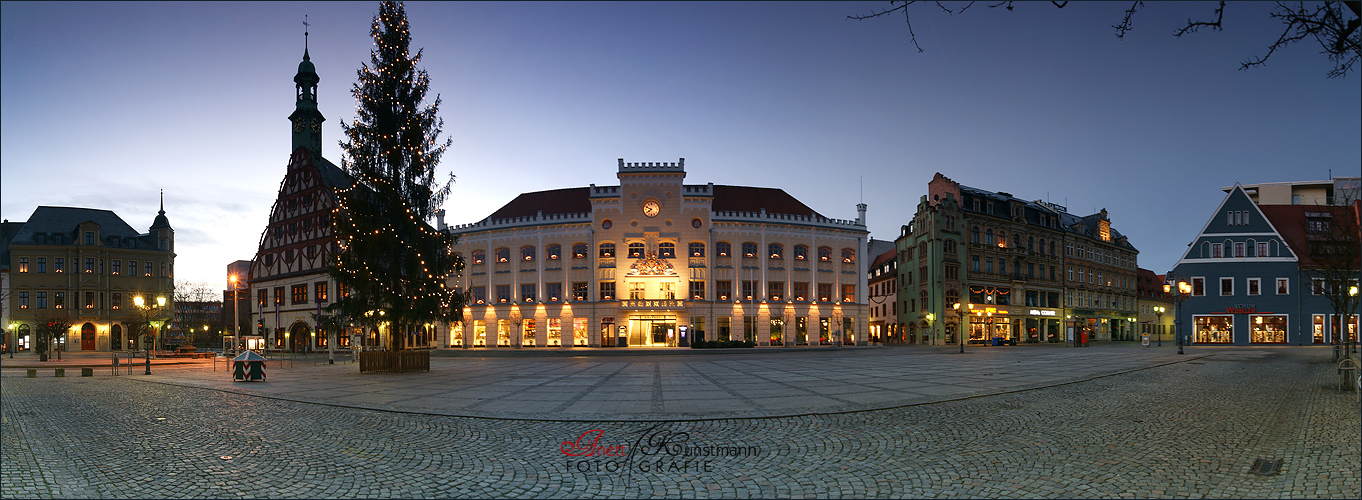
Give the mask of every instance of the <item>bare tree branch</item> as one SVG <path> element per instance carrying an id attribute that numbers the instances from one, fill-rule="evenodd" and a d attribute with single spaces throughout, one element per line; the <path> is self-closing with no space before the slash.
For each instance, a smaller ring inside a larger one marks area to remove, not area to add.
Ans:
<path id="1" fill-rule="evenodd" d="M 1330 78 L 1346 76 L 1354 68 L 1362 48 L 1362 0 L 1338 1 L 1323 1 L 1309 9 L 1302 0 L 1293 7 L 1280 1 L 1270 16 L 1281 21 L 1286 27 L 1264 55 L 1242 62 L 1240 70 L 1263 65 L 1279 48 L 1309 38 L 1315 39 L 1335 66 L 1326 74 Z M 920 53 L 924 51 L 916 40 L 908 7 L 917 0 L 893 0 L 888 8 L 862 16 L 847 16 L 848 19 L 863 20 L 901 11 L 909 28 L 910 40 Z M 1188 19 L 1187 24 L 1173 34 L 1176 38 L 1203 28 L 1222 31 L 1225 2 L 1221 0 L 1214 12 L 1214 21 L 1195 21 Z M 1142 1 L 1136 0 L 1125 11 L 1121 23 L 1112 26 L 1116 31 L 1116 37 L 1123 40 L 1125 35 L 1133 30 L 1133 15 L 1145 6 Z M 961 14 L 976 2 L 972 1 L 954 11 L 940 2 L 935 2 L 938 7 L 949 14 Z M 1010 12 L 1014 6 L 1012 0 L 1003 0 L 986 5 L 990 8 L 1004 7 Z M 1068 1 L 1052 0 L 1051 4 L 1056 8 L 1064 8 Z"/>
<path id="2" fill-rule="evenodd" d="M 1123 20 L 1120 24 L 1111 26 L 1116 29 L 1116 35 L 1118 39 L 1122 39 L 1126 33 L 1133 30 L 1133 23 L 1132 18 L 1137 9 L 1143 8 L 1143 2 L 1139 1 L 1135 1 L 1125 12 Z"/>
<path id="3" fill-rule="evenodd" d="M 908 26 L 910 34 L 910 40 L 917 49 L 919 53 L 924 52 L 916 40 L 915 32 L 912 27 L 910 18 L 907 7 L 917 1 L 910 0 L 901 2 L 897 1 L 890 1 L 892 8 L 887 9 L 867 15 L 859 16 L 853 16 L 849 15 L 847 19 L 862 20 L 883 16 L 896 11 L 901 11 L 904 13 L 905 21 Z"/>
<path id="4" fill-rule="evenodd" d="M 1221 1 L 1215 11 L 1216 19 L 1212 22 L 1188 20 L 1186 25 L 1174 34 L 1175 37 L 1180 37 L 1185 34 L 1189 33 L 1193 33 L 1197 31 L 1202 27 L 1211 27 L 1214 31 L 1218 31 L 1222 30 L 1222 25 L 1223 13 L 1225 2 Z"/>
<path id="5" fill-rule="evenodd" d="M 1283 22 L 1286 28 L 1264 55 L 1242 63 L 1240 69 L 1262 66 L 1279 48 L 1309 38 L 1315 39 L 1324 50 L 1329 60 L 1335 62 L 1335 67 L 1326 74 L 1330 78 L 1345 76 L 1351 71 L 1358 59 L 1360 46 L 1358 26 L 1358 13 L 1362 8 L 1362 2 L 1344 2 L 1326 1 L 1312 9 L 1307 8 L 1304 2 L 1298 2 L 1294 8 L 1280 1 L 1270 16 Z M 1341 5 L 1346 5 L 1353 13 L 1353 19 L 1345 21 Z"/>

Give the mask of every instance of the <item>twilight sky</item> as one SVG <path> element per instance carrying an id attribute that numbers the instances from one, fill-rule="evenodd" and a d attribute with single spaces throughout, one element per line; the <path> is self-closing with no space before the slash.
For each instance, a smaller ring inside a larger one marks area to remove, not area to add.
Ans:
<path id="1" fill-rule="evenodd" d="M 1168 271 L 1223 197 L 1223 186 L 1357 175 L 1362 161 L 1362 101 L 1357 71 L 1342 79 L 1325 79 L 1332 64 L 1305 42 L 1277 52 L 1266 67 L 1239 72 L 1239 62 L 1263 53 L 1283 27 L 1266 16 L 1271 3 L 1229 3 L 1222 31 L 1171 37 L 1187 18 L 1211 18 L 1215 3 L 1147 3 L 1124 42 L 1112 34 L 1128 3 L 1018 4 L 1013 12 L 978 5 L 954 17 L 929 4 L 913 6 L 913 26 L 925 53 L 914 50 L 901 16 L 864 21 L 847 20 L 888 3 L 434 3 L 407 3 L 414 49 L 421 47 L 452 145 L 440 168 L 457 176 L 446 222 L 452 224 L 479 221 L 521 192 L 616 183 L 616 161 L 687 161 L 687 182 L 780 187 L 826 216 L 852 220 L 859 199 L 869 204 L 869 228 L 874 238 L 894 240 L 936 171 L 965 185 L 1063 204 L 1080 216 L 1107 208 L 1114 226 L 1139 250 L 1139 266 L 1161 273 Z M 303 16 L 311 23 L 310 53 L 318 71 L 325 157 L 340 165 L 340 121 L 353 119 L 355 104 L 349 92 L 372 44 L 367 32 L 377 2 L 119 3 L 3 3 L 0 85 L 0 214 L 12 221 L 25 220 L 39 204 L 109 209 L 143 232 L 156 214 L 159 188 L 177 236 L 177 279 L 225 287 L 225 265 L 253 256 L 288 160 L 296 67 L 303 53 Z"/>

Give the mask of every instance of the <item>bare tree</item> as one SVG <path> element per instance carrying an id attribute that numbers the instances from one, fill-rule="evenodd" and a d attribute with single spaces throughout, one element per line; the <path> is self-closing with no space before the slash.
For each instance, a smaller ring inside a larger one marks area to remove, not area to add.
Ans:
<path id="1" fill-rule="evenodd" d="M 38 341 L 35 346 L 38 353 L 43 354 L 47 354 L 48 343 L 55 339 L 59 346 L 72 325 L 69 316 L 63 312 L 53 312 L 55 313 L 45 314 L 36 319 L 37 326 L 36 330 Z"/>
<path id="2" fill-rule="evenodd" d="M 1325 1 L 1308 4 L 1304 2 L 1279 2 L 1269 15 L 1283 24 L 1283 30 L 1275 42 L 1268 46 L 1266 53 L 1241 62 L 1240 70 L 1264 65 L 1277 50 L 1297 42 L 1315 40 L 1335 66 L 1326 74 L 1330 78 L 1347 76 L 1357 62 L 1362 44 L 1362 30 L 1358 29 L 1362 19 L 1362 1 Z M 910 9 L 914 4 L 925 3 L 914 0 L 893 0 L 887 8 L 864 15 L 848 15 L 849 19 L 862 20 L 902 13 L 909 30 L 910 39 L 919 52 L 923 51 L 917 40 L 912 26 Z M 1221 0 L 1212 14 L 1215 19 L 1196 21 L 1189 18 L 1184 26 L 1173 33 L 1175 38 L 1207 28 L 1213 31 L 1222 31 L 1225 2 Z M 1121 39 L 1134 28 L 1133 17 L 1145 4 L 1135 0 L 1125 12 L 1121 22 L 1112 26 L 1116 31 L 1116 38 Z M 955 10 L 938 1 L 933 4 L 950 15 L 963 13 L 976 3 L 970 0 Z M 1003 7 L 1010 12 L 1015 8 L 1011 0 L 986 4 L 988 8 Z M 1068 1 L 1051 1 L 1052 6 L 1063 9 Z"/>
<path id="3" fill-rule="evenodd" d="M 173 286 L 172 293 L 175 315 L 170 329 L 192 345 L 200 347 L 209 347 L 220 343 L 221 319 L 220 313 L 207 310 L 204 306 L 215 303 L 221 305 L 221 301 L 215 289 L 205 282 L 178 282 Z"/>

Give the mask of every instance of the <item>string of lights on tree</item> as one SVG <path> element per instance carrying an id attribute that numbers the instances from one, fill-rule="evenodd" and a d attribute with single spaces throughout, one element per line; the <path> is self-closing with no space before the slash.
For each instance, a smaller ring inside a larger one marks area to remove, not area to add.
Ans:
<path id="1" fill-rule="evenodd" d="M 408 51 L 410 37 L 405 13 L 400 3 L 384 2 L 370 29 L 376 48 L 371 51 L 371 64 L 363 64 L 351 93 L 356 97 L 356 119 L 341 126 L 348 140 L 340 145 L 347 155 L 341 164 L 353 183 L 336 191 L 337 204 L 332 210 L 333 233 L 340 238 L 340 251 L 333 257 L 332 276 L 351 291 L 327 308 L 360 321 L 374 322 L 373 311 L 382 311 L 382 321 L 390 322 L 396 332 L 438 321 L 457 322 L 462 312 L 463 296 L 446 285 L 448 278 L 462 271 L 463 261 L 450 250 L 456 238 L 427 224 L 450 192 L 450 183 L 433 190 L 435 167 L 452 141 L 437 142 L 443 123 L 437 115 L 440 98 L 423 107 L 429 84 L 427 73 L 416 68 L 422 53 L 411 56 Z"/>

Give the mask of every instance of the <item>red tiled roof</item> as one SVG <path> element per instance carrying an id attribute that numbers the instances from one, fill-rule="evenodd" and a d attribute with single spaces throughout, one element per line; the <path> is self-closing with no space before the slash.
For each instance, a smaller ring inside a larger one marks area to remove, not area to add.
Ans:
<path id="1" fill-rule="evenodd" d="M 1355 212 L 1354 217 L 1359 206 L 1356 202 L 1352 207 L 1340 206 L 1288 205 L 1259 205 L 1258 207 L 1281 235 L 1297 258 L 1299 267 L 1310 268 L 1318 265 L 1310 255 L 1308 240 L 1306 233 L 1306 212 L 1329 212 L 1341 210 L 1350 210 Z"/>
<path id="2" fill-rule="evenodd" d="M 1297 258 L 1299 267 L 1310 267 L 1314 262 L 1309 258 L 1308 245 L 1305 232 L 1305 213 L 1308 208 L 1320 208 L 1307 205 L 1259 205 L 1258 207 L 1286 242 L 1292 252 Z"/>
<path id="3" fill-rule="evenodd" d="M 592 209 L 589 199 L 590 193 L 590 187 L 578 187 L 527 193 L 521 194 L 489 216 L 489 219 L 505 219 L 509 218 L 535 216 L 541 211 L 545 214 L 591 213 Z"/>
<path id="4" fill-rule="evenodd" d="M 822 216 L 781 189 L 743 186 L 714 185 L 714 197 L 712 209 L 716 211 L 734 211 L 757 212 L 764 208 L 769 213 L 822 217 Z"/>
<path id="5" fill-rule="evenodd" d="M 873 270 L 895 258 L 897 250 L 895 249 L 891 249 L 876 257 L 875 259 L 867 269 Z"/>
<path id="6" fill-rule="evenodd" d="M 816 212 L 781 189 L 741 186 L 714 185 L 712 210 L 720 211 L 760 212 L 763 208 L 769 213 L 822 217 Z M 589 187 L 577 187 L 527 193 L 523 193 L 490 215 L 489 220 L 534 216 L 541 211 L 545 214 L 587 213 L 592 212 Z"/>

